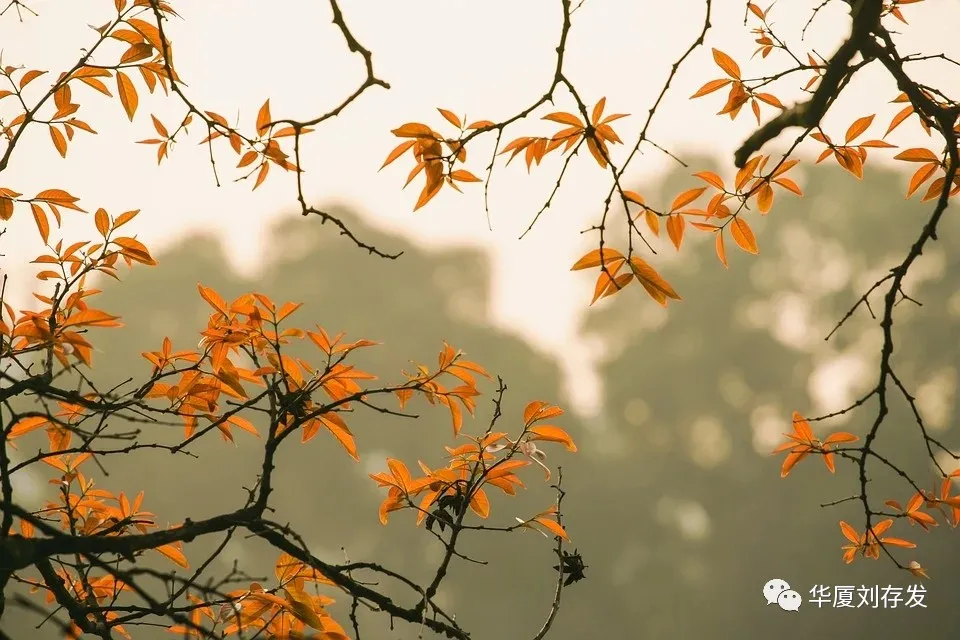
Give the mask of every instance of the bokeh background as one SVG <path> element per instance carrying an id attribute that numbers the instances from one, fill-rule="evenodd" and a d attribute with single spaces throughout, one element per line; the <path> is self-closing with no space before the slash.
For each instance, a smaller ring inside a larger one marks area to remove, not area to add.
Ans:
<path id="1" fill-rule="evenodd" d="M 88 97 L 99 137 L 78 138 L 64 162 L 39 132 L 26 136 L 3 184 L 21 191 L 59 186 L 115 213 L 140 206 L 139 232 L 162 266 L 132 270 L 121 287 L 105 282 L 100 306 L 123 316 L 126 326 L 97 341 L 95 380 L 114 383 L 150 372 L 139 352 L 158 348 L 165 335 L 180 349 L 195 345 L 209 310 L 196 293 L 198 279 L 230 298 L 249 289 L 304 303 L 299 322 L 384 342 L 356 360 L 385 377 L 416 360 L 432 362 L 444 338 L 505 379 L 507 422 L 533 397 L 572 408 L 563 421 L 581 448 L 577 455 L 550 451 L 550 465 L 563 465 L 567 528 L 589 567 L 586 580 L 568 589 L 551 638 L 754 638 L 954 636 L 960 617 L 954 605 L 960 566 L 956 534 L 943 525 L 929 534 L 900 522 L 894 530 L 921 545 L 900 555 L 930 568 L 924 609 L 819 610 L 807 603 L 795 614 L 766 605 L 760 590 L 769 578 L 783 578 L 806 597 L 813 585 L 902 586 L 919 582 L 884 560 L 841 563 L 839 519 L 863 526 L 856 504 L 818 507 L 857 491 L 853 469 L 841 461 L 834 477 L 815 459 L 804 462 L 784 481 L 769 451 L 782 441 L 792 409 L 811 415 L 839 409 L 872 386 L 880 337 L 875 322 L 861 309 L 829 343 L 823 339 L 863 291 L 904 255 L 930 209 L 903 198 L 908 177 L 872 151 L 862 183 L 835 166 L 795 169 L 806 197 L 779 195 L 772 213 L 754 224 L 762 252 L 755 258 L 730 249 L 730 270 L 718 265 L 711 245 L 691 229 L 679 256 L 662 242 L 654 262 L 685 299 L 664 311 L 635 289 L 587 310 L 592 280 L 566 270 L 591 244 L 577 232 L 595 218 L 608 178 L 586 159 L 571 174 L 561 202 L 522 243 L 516 240 L 547 193 L 560 165 L 546 165 L 529 177 L 520 166 L 495 170 L 492 231 L 488 231 L 479 191 L 442 196 L 423 212 L 408 213 L 417 195 L 398 191 L 406 169 L 375 173 L 393 142 L 387 131 L 401 122 L 428 118 L 436 105 L 495 120 L 539 97 L 549 69 L 558 13 L 553 2 L 421 3 L 416 10 L 369 1 L 344 4 L 349 22 L 394 90 L 365 97 L 311 141 L 305 163 L 312 197 L 339 213 L 362 239 L 405 256 L 393 263 L 365 256 L 332 229 L 290 212 L 291 180 L 276 175 L 252 195 L 246 182 L 214 188 L 205 151 L 183 143 L 159 170 L 150 151 L 131 143 L 149 136 L 148 110 L 172 121 L 183 114 L 172 103 L 145 98 L 135 125 L 123 126 L 120 105 Z M 172 26 L 179 67 L 197 101 L 231 116 L 239 106 L 249 123 L 268 94 L 275 114 L 303 116 L 329 109 L 359 78 L 321 4 L 291 2 L 268 13 L 254 2 L 212 2 L 181 9 L 185 22 Z M 381 496 L 366 474 L 380 470 L 385 455 L 438 465 L 451 432 L 445 411 L 418 406 L 424 417 L 416 423 L 373 415 L 352 421 L 362 458 L 357 465 L 324 433 L 305 446 L 285 450 L 276 496 L 277 520 L 290 522 L 322 558 L 378 561 L 414 577 L 428 577 L 442 550 L 400 513 L 384 529 L 375 518 Z M 670 12 L 642 3 L 588 1 L 577 14 L 570 56 L 574 81 L 588 95 L 608 95 L 608 109 L 644 113 L 673 59 L 699 29 L 701 4 L 679 1 Z M 959 303 L 956 217 L 947 216 L 938 239 L 912 269 L 906 287 L 924 306 L 898 306 L 896 362 L 936 436 L 955 447 Z M 552 599 L 554 557 L 545 539 L 531 535 L 471 535 L 466 550 L 490 566 L 456 565 L 438 599 L 480 638 L 525 638 L 534 634 Z M 158 453 L 109 461 L 100 483 L 116 491 L 146 490 L 146 505 L 163 522 L 202 517 L 241 504 L 257 470 L 258 441 L 239 433 L 236 447 L 212 438 L 194 448 L 201 461 Z M 718 73 L 703 50 L 684 72 L 653 133 L 688 161 L 692 169 L 675 169 L 649 149 L 628 178 L 650 202 L 669 200 L 701 169 L 730 170 L 729 152 L 754 125 L 711 117 L 714 104 L 688 103 L 685 98 Z M 55 70 L 67 62 L 111 3 L 36 2 L 41 18 L 2 23 L 5 61 Z M 877 444 L 931 486 L 932 468 L 907 408 L 897 402 Z M 864 113 L 864 96 L 874 96 L 873 111 L 893 116 L 895 87 L 867 72 L 828 120 L 839 132 Z M 937 41 L 935 54 L 957 45 L 943 36 L 957 7 L 929 1 L 911 10 L 904 49 Z M 714 45 L 745 61 L 753 47 L 742 25 L 742 3 L 716 2 Z M 533 470 L 521 498 L 493 501 L 493 518 L 506 522 L 547 505 L 553 497 Z M 4 243 L 3 265 L 18 304 L 27 305 L 31 271 L 19 265 L 39 251 L 28 243 Z M 216 567 L 225 572 L 237 559 L 253 573 L 269 574 L 274 554 L 255 542 L 235 538 Z M 802 46 L 830 52 L 848 24 L 832 4 Z M 15 637 L 55 638 L 53 628 L 9 605 L 1 627 Z M 49 497 L 45 475 L 25 472 L 15 478 L 19 497 L 36 507 Z M 366 638 L 416 638 L 419 630 L 367 616 Z M 869 488 L 878 499 L 909 499 L 910 487 L 878 471 Z M 784 6 L 781 21 L 794 43 L 814 2 Z M 873 417 L 871 405 L 823 427 L 863 433 Z M 460 24 L 466 14 L 474 27 L 459 31 L 456 53 L 439 55 L 442 25 Z M 7 237 L 36 238 L 28 216 L 18 216 Z M 89 219 L 67 218 L 64 237 L 90 233 Z M 475 431 L 486 425 L 490 394 L 480 401 Z M 924 144 L 904 124 L 897 145 Z M 624 119 L 623 139 L 634 136 L 642 119 Z M 180 428 L 156 426 L 156 438 L 176 439 Z M 935 68 L 933 77 L 948 91 L 957 81 Z M 197 558 L 212 541 L 198 541 L 187 554 Z M 147 628 L 137 638 L 166 636 Z"/>

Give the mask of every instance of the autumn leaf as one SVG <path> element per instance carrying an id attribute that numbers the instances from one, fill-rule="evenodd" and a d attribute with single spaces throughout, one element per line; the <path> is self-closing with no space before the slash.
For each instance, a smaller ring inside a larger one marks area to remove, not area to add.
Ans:
<path id="1" fill-rule="evenodd" d="M 738 80 L 740 79 L 741 73 L 738 65 L 732 58 L 718 49 L 714 48 L 712 51 L 714 60 L 719 67 L 732 78 Z"/>
<path id="2" fill-rule="evenodd" d="M 875 113 L 874 115 L 866 116 L 858 119 L 853 123 L 851 124 L 846 133 L 845 138 L 845 142 L 849 144 L 852 141 L 867 130 L 872 123 L 875 117 Z"/>
<path id="3" fill-rule="evenodd" d="M 61 156 L 61 157 L 65 158 L 67 154 L 67 142 L 63 135 L 56 127 L 51 125 L 48 129 L 53 143 L 56 149 Z"/>
<path id="4" fill-rule="evenodd" d="M 754 254 L 758 254 L 758 249 L 754 235 L 752 230 L 746 221 L 739 217 L 737 217 L 732 220 L 730 227 L 731 235 L 738 246 L 745 251 Z"/>
<path id="5" fill-rule="evenodd" d="M 438 110 L 443 117 L 455 127 L 461 130 L 462 124 L 460 118 L 450 111 L 442 108 L 438 108 Z"/>
<path id="6" fill-rule="evenodd" d="M 912 162 L 935 162 L 939 163 L 939 157 L 927 148 L 910 148 L 894 156 L 894 159 Z"/>
<path id="7" fill-rule="evenodd" d="M 675 197 L 670 207 L 670 212 L 674 212 L 682 208 L 696 200 L 703 194 L 707 187 L 699 187 L 687 190 Z"/>
<path id="8" fill-rule="evenodd" d="M 537 517 L 532 520 L 546 529 L 556 536 L 560 537 L 564 540 L 569 542 L 569 538 L 563 527 L 557 521 L 544 517 Z"/>
<path id="9" fill-rule="evenodd" d="M 651 297 L 663 306 L 667 306 L 667 298 L 678 300 L 683 300 L 668 282 L 648 264 L 637 256 L 632 256 L 629 261 L 631 269 L 637 279 Z"/>
<path id="10" fill-rule="evenodd" d="M 138 105 L 138 96 L 132 81 L 121 71 L 117 71 L 116 78 L 119 97 L 122 105 L 130 121 L 132 122 Z"/>
<path id="11" fill-rule="evenodd" d="M 733 81 L 730 79 L 725 79 L 721 78 L 706 83 L 696 92 L 690 96 L 690 99 L 698 98 L 718 90 L 726 86 Z"/>
<path id="12" fill-rule="evenodd" d="M 268 131 L 271 118 L 269 99 L 267 99 L 261 107 L 257 115 L 256 126 L 258 135 L 263 136 Z"/>
<path id="13" fill-rule="evenodd" d="M 606 248 L 594 249 L 583 256 L 570 268 L 573 271 L 600 266 L 602 264 L 609 264 L 617 260 L 625 260 L 624 256 L 619 252 L 614 249 Z"/>

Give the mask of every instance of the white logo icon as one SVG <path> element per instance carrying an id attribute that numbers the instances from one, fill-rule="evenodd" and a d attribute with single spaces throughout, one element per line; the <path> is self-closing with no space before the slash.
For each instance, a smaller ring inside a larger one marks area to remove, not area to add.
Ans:
<path id="1" fill-rule="evenodd" d="M 766 600 L 768 606 L 770 604 L 778 603 L 778 599 L 781 594 L 790 590 L 790 585 L 785 581 L 781 579 L 770 579 L 765 585 L 763 589 L 763 594 Z"/>
<path id="2" fill-rule="evenodd" d="M 796 591 L 788 589 L 780 593 L 777 599 L 777 602 L 781 608 L 786 611 L 798 611 L 802 603 L 802 599 L 799 593 Z"/>

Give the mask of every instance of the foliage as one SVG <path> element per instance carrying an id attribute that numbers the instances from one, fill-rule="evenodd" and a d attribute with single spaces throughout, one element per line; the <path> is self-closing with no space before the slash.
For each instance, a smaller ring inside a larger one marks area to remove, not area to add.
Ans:
<path id="1" fill-rule="evenodd" d="M 444 342 L 435 368 L 418 363 L 397 382 L 374 386 L 375 375 L 357 368 L 351 355 L 376 343 L 287 323 L 301 305 L 252 291 L 229 302 L 210 286 L 197 285 L 211 312 L 196 349 L 174 349 L 171 339 L 142 354 L 151 367 L 144 381 L 100 389 L 85 373 L 95 353 L 90 330 L 120 327 L 119 317 L 91 306 L 97 274 L 120 280 L 119 264 L 156 266 L 149 248 L 120 228 L 135 221 L 139 208 L 113 215 L 98 207 L 92 216 L 97 237 L 68 244 L 50 237 L 65 212 L 87 213 L 79 198 L 53 185 L 32 196 L 0 186 L 0 218 L 6 221 L 29 208 L 45 249 L 38 259 L 39 309 L 16 311 L 4 301 L 0 317 L 3 428 L 0 593 L 11 583 L 27 583 L 67 613 L 66 635 L 130 636 L 130 628 L 165 618 L 171 632 L 190 637 L 217 637 L 251 631 L 273 638 L 343 638 L 361 635 L 355 611 L 360 604 L 452 638 L 471 637 L 434 599 L 454 560 L 471 560 L 456 549 L 463 532 L 532 529 L 555 541 L 556 594 L 536 639 L 549 633 L 564 589 L 585 576 L 580 552 L 567 552 L 561 505 L 564 495 L 557 472 L 555 501 L 540 512 L 507 525 L 482 524 L 492 516 L 491 490 L 513 496 L 524 484 L 519 473 L 534 464 L 553 479 L 538 442 L 578 449 L 564 428 L 544 422 L 564 415 L 562 409 L 537 399 L 527 404 L 517 433 L 499 428 L 505 383 L 497 378 L 488 426 L 475 436 L 464 432 L 464 412 L 474 416 L 485 368 Z M 900 518 L 929 530 L 939 512 L 956 527 L 960 498 L 950 495 L 951 474 L 938 466 L 942 487 L 932 494 L 872 448 L 894 392 L 909 403 L 928 453 L 951 451 L 927 432 L 913 397 L 894 369 L 893 307 L 905 299 L 904 277 L 936 233 L 950 198 L 960 192 L 959 103 L 914 80 L 906 69 L 936 56 L 901 56 L 888 23 L 905 20 L 901 7 L 920 0 L 850 0 L 851 32 L 829 59 L 792 49 L 776 34 L 767 9 L 747 3 L 762 61 L 777 52 L 787 67 L 756 78 L 745 78 L 738 61 L 714 47 L 712 57 L 723 74 L 691 94 L 695 100 L 729 89 L 719 114 L 735 120 L 748 103 L 758 127 L 735 154 L 732 178 L 707 170 L 692 174 L 698 180 L 658 207 L 623 185 L 625 172 L 642 148 L 653 147 L 671 155 L 647 136 L 651 123 L 680 68 L 705 42 L 713 6 L 708 0 L 700 34 L 676 62 L 633 143 L 625 145 L 613 126 L 630 114 L 606 114 L 606 97 L 586 102 L 566 73 L 564 56 L 575 13 L 584 4 L 558 0 L 562 19 L 554 76 L 545 95 L 505 120 L 471 120 L 438 108 L 450 136 L 420 122 L 404 123 L 391 132 L 403 141 L 388 154 L 381 170 L 409 153 L 414 162 L 405 184 L 425 176 L 414 210 L 424 207 L 446 186 L 483 182 L 486 195 L 497 157 L 523 155 L 528 173 L 558 155 L 564 158 L 553 190 L 530 224 L 529 231 L 557 194 L 568 167 L 582 147 L 612 180 L 595 233 L 599 245 L 575 262 L 572 270 L 599 269 L 592 302 L 615 295 L 635 280 L 661 306 L 682 297 L 636 250 L 664 228 L 679 252 L 688 226 L 713 235 L 716 257 L 727 266 L 725 231 L 743 253 L 760 252 L 749 214 L 769 215 L 778 192 L 803 193 L 788 173 L 800 162 L 792 156 L 807 139 L 856 178 L 863 178 L 868 149 L 896 149 L 882 138 L 860 140 L 873 125 L 876 113 L 851 122 L 839 144 L 823 128 L 822 119 L 854 74 L 872 63 L 884 67 L 902 91 L 892 102 L 906 105 L 892 117 L 883 138 L 912 118 L 942 146 L 906 148 L 892 157 L 919 165 L 906 190 L 909 197 L 927 185 L 922 201 L 935 201 L 928 221 L 901 261 L 864 293 L 836 328 L 881 289 L 883 342 L 876 386 L 847 409 L 809 420 L 795 412 L 781 475 L 811 454 L 821 455 L 832 473 L 838 456 L 858 466 L 864 532 L 841 520 L 845 561 L 886 553 L 900 569 L 925 577 L 924 567 L 897 559 L 888 547 L 914 548 L 915 542 L 883 534 Z M 167 26 L 180 15 L 163 0 L 114 0 L 115 14 L 70 68 L 41 82 L 47 71 L 5 65 L 0 107 L 13 113 L 0 124 L 5 141 L 0 172 L 7 168 L 26 131 L 46 129 L 51 144 L 64 159 L 77 132 L 96 133 L 79 115 L 74 90 L 116 97 L 128 120 L 136 122 L 142 88 L 171 94 L 185 109 L 175 125 L 151 115 L 152 136 L 139 143 L 156 147 L 157 164 L 169 159 L 174 145 L 200 126 L 214 169 L 224 141 L 238 158 L 236 168 L 258 188 L 274 166 L 294 174 L 301 213 L 333 224 L 359 247 L 384 258 L 398 258 L 362 241 L 338 218 L 306 203 L 300 141 L 373 87 L 390 88 L 374 73 L 373 56 L 351 33 L 337 0 L 329 0 L 332 17 L 350 50 L 363 58 L 367 77 L 329 112 L 307 120 L 276 119 L 266 98 L 248 131 L 195 104 L 175 68 Z M 444 557 L 426 586 L 374 563 L 335 564 L 312 555 L 297 532 L 267 516 L 281 449 L 296 433 L 304 444 L 326 431 L 353 460 L 361 458 L 350 423 L 363 411 L 416 419 L 405 408 L 416 397 L 449 411 L 454 440 L 443 467 L 387 459 L 387 471 L 369 475 L 387 493 L 378 513 L 384 526 L 395 511 L 416 511 L 415 522 L 443 543 Z M 159 449 L 183 455 L 214 430 L 231 443 L 238 429 L 262 440 L 262 464 L 245 504 L 217 515 L 162 528 L 145 506 L 145 496 L 101 487 L 90 468 L 104 458 Z M 217 532 L 227 540 L 240 530 L 268 542 L 279 555 L 269 587 L 256 580 L 228 590 L 229 581 L 202 581 L 213 556 L 190 562 L 187 544 Z M 873 507 L 867 488 L 869 461 L 894 470 L 910 485 L 913 495 L 904 507 L 888 499 L 889 512 Z M 23 508 L 14 496 L 13 474 L 41 463 L 52 468 L 51 499 L 39 512 Z M 875 399 L 878 415 L 858 448 L 856 435 L 842 431 L 820 439 L 809 424 L 860 408 Z M 182 425 L 183 439 L 171 446 L 118 432 L 110 425 L 113 418 Z M 548 136 L 522 135 L 500 146 L 506 129 L 526 134 L 527 118 L 562 95 L 568 94 L 570 111 L 552 111 L 541 118 L 562 127 Z M 495 132 L 494 150 L 483 179 L 465 167 L 472 142 Z M 808 99 L 788 107 L 767 86 L 802 73 Z M 364 574 L 392 579 L 416 595 L 416 604 L 406 606 L 376 587 Z M 48 438 L 37 454 L 13 465 L 7 452 L 42 429 Z M 342 591 L 353 604 L 348 621 L 335 621 L 322 588 Z M 145 568 L 141 557 L 150 550 L 192 573 L 184 577 Z M 606 233 L 616 207 L 622 208 L 626 248 L 608 247 Z M 793 127 L 803 130 L 784 154 L 761 154 L 767 144 Z M 141 585 L 147 577 L 161 577 L 170 588 L 160 598 Z M 312 361 L 288 354 L 293 345 L 310 342 L 318 351 Z M 94 63 L 92 53 L 116 46 L 111 64 Z M 36 401 L 29 410 L 13 405 L 16 398 Z M 761 107 L 779 112 L 763 124 Z"/>

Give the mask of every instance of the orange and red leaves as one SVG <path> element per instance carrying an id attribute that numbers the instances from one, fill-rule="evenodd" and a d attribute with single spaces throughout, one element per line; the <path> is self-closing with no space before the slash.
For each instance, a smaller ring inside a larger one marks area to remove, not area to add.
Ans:
<path id="1" fill-rule="evenodd" d="M 716 115 L 729 115 L 731 120 L 735 119 L 745 104 L 749 103 L 759 126 L 760 120 L 760 101 L 781 110 L 785 108 L 779 98 L 772 94 L 758 91 L 762 84 L 750 89 L 741 77 L 741 71 L 737 63 L 725 53 L 715 48 L 712 51 L 714 61 L 728 77 L 710 80 L 698 89 L 689 99 L 694 99 L 705 96 L 729 85 L 730 89 L 724 106 Z M 756 41 L 762 45 L 757 51 L 762 51 L 765 58 L 772 48 L 773 42 L 768 38 L 762 37 Z"/>
<path id="2" fill-rule="evenodd" d="M 630 267 L 633 274 L 641 285 L 650 296 L 662 306 L 667 306 L 667 298 L 679 301 L 683 299 L 666 280 L 648 264 L 637 256 L 632 256 L 629 261 Z"/>
<path id="3" fill-rule="evenodd" d="M 924 184 L 934 176 L 938 170 L 945 169 L 946 163 L 932 151 L 926 148 L 909 148 L 896 155 L 893 159 L 909 162 L 922 163 L 910 179 L 906 196 L 910 197 Z M 923 202 L 939 197 L 945 186 L 945 178 L 942 176 L 933 181 L 921 200 Z M 954 182 L 955 186 L 951 191 L 950 196 L 956 195 L 960 190 L 960 177 L 955 177 Z"/>
<path id="4" fill-rule="evenodd" d="M 831 434 L 822 441 L 815 436 L 808 421 L 797 412 L 793 412 L 793 433 L 784 434 L 790 441 L 776 448 L 772 453 L 776 454 L 784 451 L 789 451 L 782 465 L 781 472 L 781 477 L 785 477 L 789 474 L 793 467 L 811 453 L 818 453 L 823 455 L 824 463 L 831 473 L 835 473 L 834 454 L 831 448 L 838 444 L 854 442 L 859 439 L 856 435 L 845 432 L 838 432 Z"/>
<path id="5" fill-rule="evenodd" d="M 682 300 L 674 289 L 652 267 L 635 255 L 628 260 L 618 251 L 604 247 L 587 253 L 574 264 L 571 270 L 579 270 L 604 265 L 595 287 L 593 302 L 599 299 L 616 293 L 636 278 L 652 298 L 665 307 L 667 298 Z M 628 273 L 619 275 L 620 269 L 629 264 L 630 269 Z"/>
<path id="6" fill-rule="evenodd" d="M 909 519 L 911 525 L 919 524 L 922 528 L 926 530 L 939 524 L 932 516 L 920 510 L 926 503 L 925 496 L 921 493 L 916 493 L 907 504 L 906 507 L 902 507 L 896 500 L 889 500 L 884 503 L 899 512 Z"/>
<path id="7" fill-rule="evenodd" d="M 852 563 L 858 553 L 867 558 L 878 559 L 880 554 L 881 545 L 887 545 L 905 548 L 916 548 L 915 544 L 904 539 L 893 537 L 881 537 L 893 524 L 893 519 L 886 519 L 870 527 L 868 531 L 863 534 L 859 534 L 856 529 L 844 521 L 840 521 L 840 528 L 843 536 L 851 543 L 842 547 L 844 551 L 843 559 L 846 564 Z"/>
<path id="8" fill-rule="evenodd" d="M 464 169 L 454 169 L 455 163 L 466 161 L 467 152 L 462 140 L 446 139 L 428 126 L 421 123 L 411 122 L 392 130 L 393 135 L 402 138 L 412 138 L 401 143 L 390 152 L 380 169 L 384 168 L 409 151 L 414 157 L 416 164 L 410 172 L 404 187 L 422 172 L 425 176 L 425 183 L 414 207 L 414 211 L 420 209 L 436 196 L 445 183 L 460 192 L 457 182 L 482 182 L 472 173 Z M 454 124 L 463 133 L 462 122 L 453 112 L 443 109 L 437 109 L 450 124 Z M 444 144 L 449 150 L 449 154 L 444 154 L 443 149 Z M 483 125 L 486 121 L 470 125 Z"/>
<path id="9" fill-rule="evenodd" d="M 601 168 L 605 168 L 609 160 L 608 144 L 621 144 L 622 140 L 609 124 L 629 114 L 614 114 L 603 117 L 606 98 L 601 98 L 593 108 L 589 127 L 580 116 L 567 112 L 552 112 L 541 119 L 564 125 L 562 129 L 549 138 L 533 136 L 520 137 L 506 144 L 499 154 L 511 153 L 508 163 L 523 152 L 528 171 L 532 168 L 533 164 L 539 165 L 546 155 L 562 147 L 561 156 L 582 143 L 586 144 L 589 152 Z"/>

